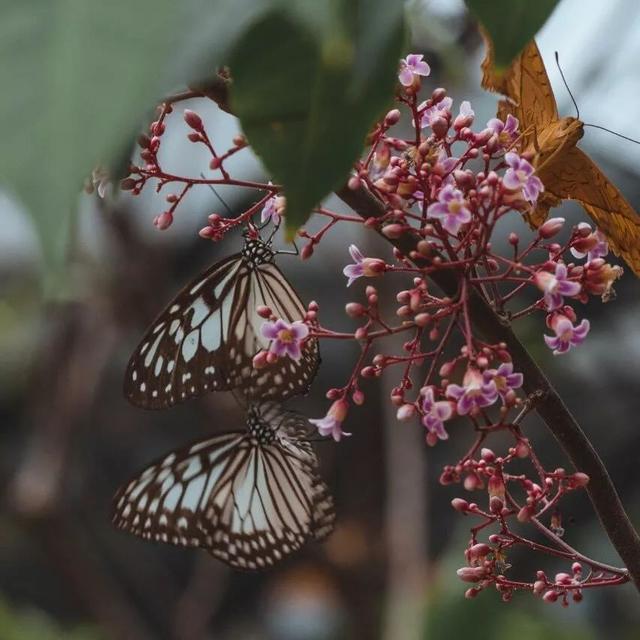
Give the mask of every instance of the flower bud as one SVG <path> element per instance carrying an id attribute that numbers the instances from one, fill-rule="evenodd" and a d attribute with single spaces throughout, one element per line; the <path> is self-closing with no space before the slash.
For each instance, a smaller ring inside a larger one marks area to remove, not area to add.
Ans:
<path id="1" fill-rule="evenodd" d="M 556 235 L 563 227 L 565 222 L 565 219 L 561 217 L 549 218 L 538 230 L 538 233 L 540 237 L 545 239 L 549 239 Z"/>
<path id="2" fill-rule="evenodd" d="M 397 420 L 402 421 L 407 421 L 414 417 L 415 413 L 416 413 L 416 409 L 415 405 L 406 403 L 399 407 L 397 411 Z"/>
<path id="3" fill-rule="evenodd" d="M 457 511 L 465 514 L 468 510 L 469 505 L 468 501 L 461 498 L 454 498 L 451 502 L 452 507 Z"/>
<path id="4" fill-rule="evenodd" d="M 252 364 L 255 369 L 261 369 L 267 366 L 267 357 L 268 351 L 261 350 L 253 357 Z"/>
<path id="5" fill-rule="evenodd" d="M 345 305 L 345 310 L 346 314 L 350 317 L 355 318 L 360 317 L 365 314 L 366 308 L 362 304 L 355 302 L 351 302 Z"/>
<path id="6" fill-rule="evenodd" d="M 305 244 L 302 248 L 300 254 L 300 256 L 302 260 L 306 260 L 310 258 L 313 254 L 314 252 L 314 247 L 312 242 Z"/>
<path id="7" fill-rule="evenodd" d="M 404 232 L 404 226 L 401 224 L 393 223 L 387 225 L 383 227 L 382 232 L 385 236 L 391 239 L 397 239 L 401 237 Z"/>
<path id="8" fill-rule="evenodd" d="M 358 389 L 358 390 L 354 391 L 352 395 L 352 399 L 354 403 L 355 404 L 359 406 L 363 406 L 365 399 L 365 395 L 362 391 Z"/>
<path id="9" fill-rule="evenodd" d="M 548 590 L 543 596 L 542 598 L 545 602 L 549 603 L 553 603 L 557 601 L 558 597 L 558 593 L 552 590 Z"/>
<path id="10" fill-rule="evenodd" d="M 154 223 L 156 227 L 160 230 L 164 230 L 171 226 L 173 222 L 173 214 L 169 211 L 165 211 L 155 218 Z"/>
<path id="11" fill-rule="evenodd" d="M 385 124 L 390 127 L 398 123 L 400 119 L 401 115 L 400 111 L 397 109 L 392 109 L 386 114 L 385 119 Z"/>
<path id="12" fill-rule="evenodd" d="M 431 128 L 434 134 L 438 138 L 442 138 L 446 136 L 448 132 L 449 128 L 449 123 L 445 118 L 441 117 L 437 117 L 430 121 Z"/>
<path id="13" fill-rule="evenodd" d="M 183 116 L 185 121 L 187 125 L 196 131 L 200 132 L 203 131 L 203 124 L 202 120 L 198 114 L 191 110 L 185 108 Z"/>
<path id="14" fill-rule="evenodd" d="M 353 191 L 355 191 L 359 189 L 362 183 L 360 178 L 357 176 L 351 176 L 348 181 L 348 188 Z"/>
<path id="15" fill-rule="evenodd" d="M 415 316 L 414 321 L 417 326 L 422 328 L 427 326 L 431 321 L 431 315 L 428 313 L 420 313 Z"/>
<path id="16" fill-rule="evenodd" d="M 469 582 L 478 582 L 484 578 L 486 574 L 486 571 L 484 567 L 462 567 L 456 571 L 457 575 L 462 581 Z"/>
<path id="17" fill-rule="evenodd" d="M 541 595 L 544 590 L 546 586 L 546 584 L 544 580 L 538 580 L 534 582 L 533 589 L 533 593 L 536 595 Z"/>

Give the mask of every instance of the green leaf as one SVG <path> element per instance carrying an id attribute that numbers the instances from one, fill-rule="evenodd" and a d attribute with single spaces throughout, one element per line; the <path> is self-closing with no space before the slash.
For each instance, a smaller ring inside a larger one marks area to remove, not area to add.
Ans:
<path id="1" fill-rule="evenodd" d="M 328 193 L 346 180 L 350 168 L 363 148 L 365 136 L 376 119 L 382 115 L 392 100 L 398 65 L 404 41 L 403 3 L 384 0 L 338 0 L 323 3 L 310 0 L 291 0 L 283 3 L 261 17 L 238 43 L 229 61 L 233 77 L 232 105 L 253 148 L 259 154 L 276 182 L 283 186 L 287 199 L 287 227 L 290 235 L 305 221 L 312 208 Z"/>
<path id="2" fill-rule="evenodd" d="M 246 0 L 83 0 L 0 0 L 0 84 L 4 91 L 0 106 L 0 137 L 4 151 L 0 156 L 0 183 L 29 208 L 42 241 L 44 271 L 50 289 L 64 279 L 64 267 L 71 224 L 83 180 L 99 162 L 108 166 L 113 158 L 124 153 L 132 134 L 159 97 L 218 65 L 242 32 L 271 4 Z"/>
<path id="3" fill-rule="evenodd" d="M 465 0 L 468 7 L 485 28 L 491 37 L 495 48 L 495 66 L 498 73 L 505 70 L 524 47 L 536 34 L 550 15 L 557 4 L 559 0 Z"/>

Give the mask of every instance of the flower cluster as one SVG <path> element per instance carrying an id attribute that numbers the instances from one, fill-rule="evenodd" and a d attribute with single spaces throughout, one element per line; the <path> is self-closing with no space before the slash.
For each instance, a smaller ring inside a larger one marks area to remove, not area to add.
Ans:
<path id="1" fill-rule="evenodd" d="M 370 149 L 355 166 L 347 185 L 352 191 L 365 190 L 381 204 L 380 216 L 365 218 L 317 207 L 318 230 L 299 229 L 302 260 L 312 258 L 316 247 L 336 225 L 349 224 L 384 235 L 396 247 L 383 256 L 371 255 L 354 245 L 344 249 L 343 282 L 354 297 L 345 305 L 345 313 L 358 324 L 354 331 L 339 331 L 321 324 L 318 304 L 311 303 L 304 318 L 294 322 L 275 316 L 270 308 L 258 309 L 264 346 L 253 358 L 256 369 L 281 358 L 300 359 L 305 340 L 354 340 L 361 345 L 360 355 L 345 383 L 325 392 L 331 404 L 325 417 L 310 420 L 320 434 L 338 441 L 349 434 L 342 429 L 351 409 L 366 402 L 365 381 L 398 371 L 391 398 L 399 420 L 420 423 L 430 447 L 449 439 L 453 423 L 457 434 L 475 433 L 475 444 L 459 462 L 444 468 L 442 484 L 461 483 L 467 492 L 488 491 L 487 507 L 456 497 L 453 508 L 477 519 L 459 578 L 474 585 L 466 592 L 470 598 L 491 584 L 508 600 L 516 590 L 528 590 L 549 602 L 579 602 L 586 587 L 625 582 L 628 574 L 580 555 L 561 540 L 559 501 L 569 492 L 585 487 L 589 479 L 584 474 L 545 470 L 530 441 L 523 436 L 521 421 L 535 402 L 522 391 L 527 386 L 505 342 L 489 343 L 475 329 L 470 308 L 480 299 L 509 324 L 526 317 L 539 317 L 539 341 L 558 356 L 583 343 L 591 327 L 587 318 L 579 319 L 575 308 L 595 295 L 609 301 L 622 269 L 607 262 L 608 248 L 605 235 L 584 222 L 570 229 L 563 218 L 552 217 L 524 238 L 499 222 L 508 217 L 530 219 L 545 188 L 535 171 L 534 160 L 520 148 L 520 123 L 513 115 L 474 127 L 476 117 L 470 102 L 463 101 L 457 110 L 444 89 L 437 87 L 425 101 L 418 98 L 423 82 L 431 71 L 421 55 L 412 54 L 400 62 L 398 102 L 369 135 Z M 255 220 L 278 226 L 287 206 L 284 196 L 274 184 L 249 182 L 230 177 L 225 161 L 248 145 L 241 135 L 226 152 L 216 149 L 201 118 L 192 110 L 182 112 L 191 142 L 208 148 L 210 176 L 184 177 L 165 171 L 159 154 L 167 117 L 173 112 L 173 102 L 165 102 L 147 134 L 139 136 L 140 158 L 121 187 L 137 196 L 149 182 L 159 191 L 176 186 L 165 198 L 169 206 L 154 219 L 158 229 L 168 229 L 183 198 L 193 187 L 228 184 L 260 191 L 255 203 L 234 218 L 211 212 L 200 236 L 218 242 L 231 230 Z M 571 571 L 548 578 L 541 569 L 530 582 L 517 582 L 506 577 L 510 552 L 518 546 L 572 561 Z M 374 280 L 393 274 L 398 287 L 394 300 L 382 302 Z M 487 437 L 507 432 L 514 442 L 502 456 L 485 447 Z M 509 523 L 513 521 L 530 524 L 547 541 L 543 544 L 517 534 Z M 403 336 L 402 350 L 387 353 L 384 338 Z M 533 476 L 510 471 L 516 461 L 529 461 Z M 478 536 L 492 526 L 498 529 L 482 542 Z"/>

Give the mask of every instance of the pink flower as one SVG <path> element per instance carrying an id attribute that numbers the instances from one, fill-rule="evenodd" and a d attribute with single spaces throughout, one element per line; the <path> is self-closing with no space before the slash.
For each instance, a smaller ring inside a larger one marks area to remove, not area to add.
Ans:
<path id="1" fill-rule="evenodd" d="M 566 265 L 562 263 L 556 263 L 554 275 L 547 271 L 541 271 L 537 273 L 534 278 L 535 285 L 544 293 L 543 298 L 548 311 L 554 311 L 563 305 L 563 296 L 572 297 L 577 296 L 581 290 L 581 284 L 568 279 L 567 275 L 568 273 Z"/>
<path id="2" fill-rule="evenodd" d="M 540 192 L 544 191 L 544 187 L 540 179 L 534 175 L 534 170 L 532 165 L 526 160 L 522 158 L 515 152 L 509 152 L 505 154 L 505 161 L 510 168 L 506 172 L 503 179 L 503 183 L 505 187 L 511 190 L 521 189 L 525 199 L 532 204 L 536 203 Z"/>
<path id="3" fill-rule="evenodd" d="M 457 401 L 456 409 L 459 415 L 466 415 L 480 408 L 492 405 L 498 399 L 498 391 L 494 380 L 485 380 L 482 374 L 476 369 L 469 367 L 466 372 L 463 381 L 463 386 L 452 384 L 447 385 L 446 395 Z"/>
<path id="4" fill-rule="evenodd" d="M 275 225 L 279 225 L 281 221 L 281 217 L 284 213 L 285 203 L 286 202 L 284 196 L 276 195 L 272 195 L 266 202 L 261 212 L 261 223 L 265 223 L 270 222 Z M 269 181 L 268 185 L 272 185 L 272 181 Z"/>
<path id="5" fill-rule="evenodd" d="M 550 336 L 544 335 L 545 342 L 549 348 L 553 350 L 553 354 L 557 355 L 565 353 L 575 346 L 579 346 L 585 340 L 590 328 L 590 324 L 587 319 L 583 319 L 579 325 L 574 326 L 570 319 L 562 314 L 555 314 L 550 322 L 551 329 L 555 332 L 556 336 Z"/>
<path id="6" fill-rule="evenodd" d="M 320 419 L 309 419 L 309 422 L 316 426 L 321 436 L 332 436 L 336 442 L 340 441 L 343 436 L 349 436 L 352 434 L 343 431 L 342 426 L 347 414 L 349 406 L 348 402 L 344 398 L 335 401 L 331 406 L 326 416 Z"/>
<path id="7" fill-rule="evenodd" d="M 425 388 L 421 392 L 423 396 L 422 406 L 423 414 L 422 423 L 430 432 L 436 434 L 439 439 L 445 440 L 449 437 L 444 427 L 444 421 L 448 420 L 453 414 L 453 410 L 450 402 L 446 401 L 435 401 L 434 396 L 434 388 L 430 386 Z"/>
<path id="8" fill-rule="evenodd" d="M 301 354 L 301 344 L 308 335 L 309 329 L 307 325 L 301 321 L 296 321 L 292 323 L 288 323 L 281 319 L 278 319 L 274 322 L 266 322 L 262 324 L 261 331 L 263 336 L 271 340 L 269 351 L 275 354 L 279 357 L 286 355 L 296 361 L 300 360 Z"/>
<path id="9" fill-rule="evenodd" d="M 400 83 L 404 86 L 408 87 L 413 84 L 415 76 L 422 76 L 427 77 L 430 73 L 430 68 L 427 62 L 423 60 L 423 54 L 409 54 L 408 56 L 400 61 L 400 70 L 398 76 Z"/>
<path id="10" fill-rule="evenodd" d="M 462 129 L 464 127 L 469 127 L 473 122 L 475 115 L 474 111 L 472 109 L 469 101 L 462 101 L 459 108 L 459 115 L 455 119 L 453 125 L 456 130 Z"/>
<path id="11" fill-rule="evenodd" d="M 509 362 L 504 362 L 496 369 L 485 371 L 484 378 L 486 382 L 493 381 L 500 397 L 504 400 L 510 391 L 520 388 L 523 383 L 523 373 L 513 373 L 513 363 Z"/>
<path id="12" fill-rule="evenodd" d="M 490 119 L 487 123 L 487 128 L 493 132 L 497 139 L 499 145 L 506 148 L 510 147 L 517 138 L 518 134 L 519 121 L 513 115 L 509 114 L 504 122 L 497 118 Z"/>
<path id="13" fill-rule="evenodd" d="M 383 260 L 376 258 L 370 258 L 363 256 L 357 246 L 353 244 L 349 248 L 349 252 L 355 264 L 346 265 L 343 270 L 343 274 L 348 278 L 347 286 L 349 286 L 357 279 L 362 276 L 369 277 L 374 277 L 379 275 L 386 270 L 386 265 Z"/>
<path id="14" fill-rule="evenodd" d="M 421 128 L 430 127 L 437 121 L 444 120 L 447 122 L 451 119 L 451 107 L 453 103 L 453 99 L 447 96 L 434 105 L 426 109 L 422 114 L 420 124 Z"/>
<path id="15" fill-rule="evenodd" d="M 462 226 L 471 221 L 472 216 L 462 192 L 451 185 L 447 184 L 440 191 L 438 195 L 438 202 L 430 205 L 427 210 L 427 217 L 440 220 L 443 228 L 451 234 L 456 235 Z"/>
<path id="16" fill-rule="evenodd" d="M 609 252 L 609 248 L 607 238 L 600 230 L 596 230 L 595 235 L 596 241 L 593 247 L 585 253 L 573 247 L 570 250 L 573 256 L 579 259 L 587 257 L 587 263 L 595 259 L 605 257 Z"/>

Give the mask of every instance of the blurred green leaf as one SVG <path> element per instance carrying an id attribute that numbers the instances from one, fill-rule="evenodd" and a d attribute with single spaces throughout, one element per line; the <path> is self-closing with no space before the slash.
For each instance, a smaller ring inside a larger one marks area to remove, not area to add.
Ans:
<path id="1" fill-rule="evenodd" d="M 251 28 L 239 42 L 230 60 L 233 77 L 232 105 L 252 146 L 278 183 L 283 185 L 287 199 L 287 227 L 290 234 L 305 221 L 310 211 L 323 197 L 346 179 L 350 168 L 363 148 L 365 136 L 374 122 L 391 103 L 399 60 L 404 42 L 403 3 L 384 0 L 338 0 L 322 3 L 305 0 L 293 0 L 280 3 Z"/>
<path id="2" fill-rule="evenodd" d="M 557 4 L 559 0 L 465 0 L 468 7 L 485 28 L 491 37 L 495 48 L 495 65 L 498 72 L 507 68 L 511 62 L 540 29 Z"/>
<path id="3" fill-rule="evenodd" d="M 42 241 L 43 266 L 50 289 L 61 282 L 69 238 L 70 225 L 83 180 L 98 163 L 108 164 L 117 154 L 126 152 L 126 143 L 144 115 L 162 94 L 215 67 L 241 32 L 271 3 L 246 0 L 182 0 L 29 0 L 0 0 L 0 55 L 3 61 L 0 70 L 3 97 L 0 103 L 0 136 L 4 147 L 0 160 L 0 181 L 24 203 L 30 211 Z"/>
<path id="4" fill-rule="evenodd" d="M 18 609 L 13 607 L 4 599 L 0 597 L 0 639 L 5 640 L 99 640 L 105 636 L 96 629 L 88 626 L 76 626 L 72 628 L 63 628 L 54 620 L 44 612 L 35 608 L 26 608 Z"/>

